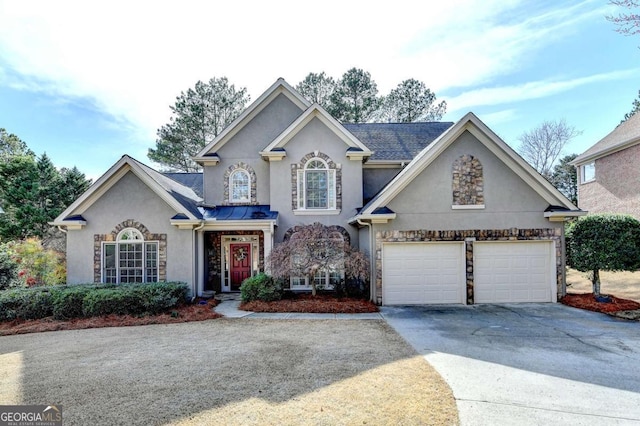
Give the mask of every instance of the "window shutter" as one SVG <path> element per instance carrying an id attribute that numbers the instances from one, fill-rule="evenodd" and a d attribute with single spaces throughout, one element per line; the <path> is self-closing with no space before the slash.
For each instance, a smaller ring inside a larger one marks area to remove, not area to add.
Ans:
<path id="1" fill-rule="evenodd" d="M 336 209 L 336 170 L 332 169 L 333 170 L 328 170 L 328 202 L 327 209 Z"/>
<path id="2" fill-rule="evenodd" d="M 297 209 L 304 209 L 305 207 L 304 198 L 305 200 L 305 191 L 304 174 L 304 170 L 298 170 L 297 173 Z"/>

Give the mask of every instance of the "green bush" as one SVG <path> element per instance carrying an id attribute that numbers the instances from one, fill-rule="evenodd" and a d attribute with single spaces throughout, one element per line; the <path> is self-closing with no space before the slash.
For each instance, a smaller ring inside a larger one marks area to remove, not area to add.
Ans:
<path id="1" fill-rule="evenodd" d="M 125 314 L 136 315 L 161 313 L 184 302 L 189 291 L 185 283 L 145 283 L 116 285 L 112 284 L 100 285 L 93 284 L 47 287 L 19 288 L 0 291 L 0 321 L 19 319 L 34 319 L 52 316 L 57 319 L 66 319 L 113 314 Z"/>
<path id="2" fill-rule="evenodd" d="M 53 315 L 55 319 L 62 320 L 83 317 L 83 301 L 87 294 L 95 290 L 95 286 L 80 285 L 78 286 L 73 286 L 55 287 L 51 289 L 53 300 Z"/>
<path id="3" fill-rule="evenodd" d="M 5 245 L 0 244 L 0 290 L 20 286 L 21 284 L 18 274 L 19 272 L 19 265 L 12 259 L 10 254 Z"/>
<path id="4" fill-rule="evenodd" d="M 568 232 L 568 264 L 579 271 L 591 273 L 593 292 L 599 295 L 600 289 L 599 271 L 634 271 L 640 269 L 640 221 L 630 216 L 624 215 L 613 215 L 599 214 L 585 216 L 573 223 Z"/>
<path id="5" fill-rule="evenodd" d="M 258 274 L 258 275 L 245 279 L 240 288 L 242 302 L 248 302 L 256 300 L 265 301 L 281 300 L 283 292 L 282 287 L 278 281 L 263 273 Z"/>

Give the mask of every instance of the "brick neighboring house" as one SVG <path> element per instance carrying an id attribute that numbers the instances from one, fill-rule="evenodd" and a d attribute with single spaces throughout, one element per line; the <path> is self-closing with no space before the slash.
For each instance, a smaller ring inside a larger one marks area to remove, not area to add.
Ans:
<path id="1" fill-rule="evenodd" d="M 590 213 L 615 213 L 630 214 L 640 220 L 640 114 L 636 114 L 621 124 L 610 133 L 576 158 L 572 163 L 577 168 L 578 176 L 578 205 L 582 210 L 586 210 Z"/>

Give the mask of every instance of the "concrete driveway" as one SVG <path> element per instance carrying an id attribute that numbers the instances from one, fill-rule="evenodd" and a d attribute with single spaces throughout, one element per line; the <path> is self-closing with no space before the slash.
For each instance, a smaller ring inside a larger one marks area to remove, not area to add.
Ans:
<path id="1" fill-rule="evenodd" d="M 640 323 L 617 320 L 601 314 L 584 311 L 559 304 L 511 304 L 503 305 L 392 307 L 382 307 L 382 314 L 389 324 L 429 361 L 450 385 L 457 403 L 462 425 L 541 425 L 545 424 L 592 425 L 640 424 Z"/>

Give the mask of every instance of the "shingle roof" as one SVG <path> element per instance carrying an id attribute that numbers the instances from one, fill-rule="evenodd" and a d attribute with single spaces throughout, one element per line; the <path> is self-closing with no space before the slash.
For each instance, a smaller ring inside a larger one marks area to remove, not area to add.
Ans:
<path id="1" fill-rule="evenodd" d="M 583 153 L 571 162 L 573 164 L 578 164 L 595 159 L 623 148 L 628 145 L 640 142 L 640 113 L 636 113 L 626 121 L 617 126 L 614 130 Z"/>
<path id="2" fill-rule="evenodd" d="M 163 175 L 168 177 L 173 180 L 187 187 L 192 189 L 199 197 L 203 198 L 203 173 L 188 173 L 164 172 Z"/>
<path id="3" fill-rule="evenodd" d="M 369 160 L 410 161 L 422 150 L 454 124 L 450 122 L 421 122 L 419 123 L 369 123 L 343 124 L 343 126 L 371 150 L 375 152 Z"/>

